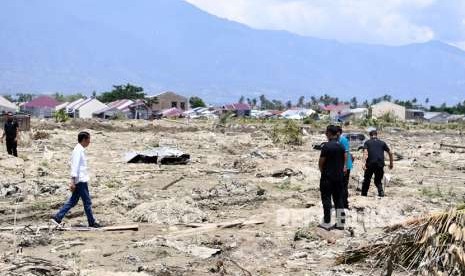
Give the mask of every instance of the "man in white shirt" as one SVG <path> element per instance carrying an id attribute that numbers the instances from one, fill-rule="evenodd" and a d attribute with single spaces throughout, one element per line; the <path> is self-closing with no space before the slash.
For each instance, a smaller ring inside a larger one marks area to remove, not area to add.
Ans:
<path id="1" fill-rule="evenodd" d="M 87 169 L 87 162 L 85 154 L 85 148 L 89 146 L 90 142 L 90 134 L 87 132 L 80 132 L 78 135 L 78 143 L 73 150 L 71 164 L 71 182 L 69 188 L 73 195 L 69 199 L 56 215 L 51 218 L 54 223 L 60 224 L 67 212 L 77 204 L 80 198 L 82 199 L 89 226 L 90 227 L 98 228 L 101 227 L 94 219 L 92 211 L 92 205 L 88 187 L 89 176 Z"/>

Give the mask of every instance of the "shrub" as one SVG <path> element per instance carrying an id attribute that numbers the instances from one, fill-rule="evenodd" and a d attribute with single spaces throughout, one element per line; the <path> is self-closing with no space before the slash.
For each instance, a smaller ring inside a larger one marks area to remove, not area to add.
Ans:
<path id="1" fill-rule="evenodd" d="M 281 143 L 289 145 L 302 145 L 303 141 L 303 136 L 299 124 L 292 120 L 287 120 L 283 122 L 285 123 L 275 125 L 271 133 L 271 138 L 274 144 L 279 144 Z"/>
<path id="2" fill-rule="evenodd" d="M 221 114 L 220 118 L 219 116 L 219 124 L 223 126 L 227 126 L 226 125 L 231 119 L 232 118 L 233 118 L 235 114 L 232 112 L 228 112 L 224 114 Z"/>
<path id="3" fill-rule="evenodd" d="M 54 118 L 57 123 L 60 122 L 66 122 L 69 118 L 68 114 L 66 113 L 64 109 L 63 109 L 56 111 L 54 114 Z"/>

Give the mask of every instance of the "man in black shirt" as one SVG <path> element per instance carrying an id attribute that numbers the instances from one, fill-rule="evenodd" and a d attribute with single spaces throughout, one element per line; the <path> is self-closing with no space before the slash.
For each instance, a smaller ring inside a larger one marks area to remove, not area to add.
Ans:
<path id="1" fill-rule="evenodd" d="M 382 185 L 382 181 L 384 174 L 384 169 L 385 163 L 384 152 L 388 152 L 390 161 L 389 169 L 393 169 L 393 156 L 391 151 L 387 145 L 384 141 L 378 139 L 376 129 L 369 132 L 370 140 L 366 141 L 364 145 L 364 168 L 365 172 L 364 179 L 362 187 L 362 196 L 367 196 L 372 176 L 375 175 L 374 181 L 376 186 L 378 190 L 378 196 L 384 197 L 384 193 Z"/>
<path id="2" fill-rule="evenodd" d="M 18 135 L 19 127 L 16 121 L 13 121 L 13 114 L 10 112 L 8 112 L 7 117 L 7 121 L 4 126 L 4 131 L 1 140 L 2 144 L 6 136 L 6 142 L 7 150 L 8 154 L 12 155 L 16 157 L 17 157 L 17 139 Z"/>
<path id="3" fill-rule="evenodd" d="M 343 182 L 344 174 L 347 169 L 346 166 L 347 154 L 343 146 L 338 141 L 337 130 L 336 126 L 331 125 L 327 127 L 326 134 L 328 141 L 322 148 L 319 163 L 319 168 L 321 172 L 320 189 L 324 213 L 324 220 L 320 227 L 329 230 L 332 228 L 331 224 L 331 199 L 333 200 L 336 211 L 336 216 L 337 220 L 334 228 L 339 229 L 344 229 L 345 220 L 345 216 L 343 204 Z"/>

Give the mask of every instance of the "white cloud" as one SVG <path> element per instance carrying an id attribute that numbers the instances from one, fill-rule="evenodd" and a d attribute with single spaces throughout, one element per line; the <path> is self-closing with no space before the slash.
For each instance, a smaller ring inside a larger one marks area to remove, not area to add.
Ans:
<path id="1" fill-rule="evenodd" d="M 461 0 L 320 0 L 186 0 L 202 9 L 218 16 L 243 23 L 255 28 L 287 30 L 298 34 L 350 42 L 377 43 L 395 45 L 427 41 L 434 39 L 449 41 L 465 41 L 465 1 Z M 461 36 L 454 38 L 450 36 Z"/>

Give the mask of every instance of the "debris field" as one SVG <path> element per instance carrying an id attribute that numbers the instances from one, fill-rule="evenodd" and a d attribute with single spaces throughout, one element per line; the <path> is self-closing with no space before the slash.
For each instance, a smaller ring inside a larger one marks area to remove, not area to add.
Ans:
<path id="1" fill-rule="evenodd" d="M 350 209 L 347 230 L 329 232 L 316 228 L 323 216 L 319 190 L 318 151 L 311 146 L 325 140 L 322 128 L 307 128 L 301 145 L 293 146 L 273 143 L 269 124 L 232 122 L 222 127 L 207 121 L 118 121 L 108 122 L 75 120 L 64 123 L 49 121 L 32 121 L 32 133 L 21 133 L 18 158 L 8 156 L 4 150 L 0 154 L 0 252 L 0 275 L 286 275 L 380 275 L 384 268 L 373 260 L 349 264 L 339 261 L 345 252 L 375 243 L 385 228 L 415 218 L 454 207 L 465 200 L 465 149 L 448 146 L 465 145 L 465 138 L 458 130 L 438 131 L 423 129 L 406 130 L 385 128 L 379 134 L 397 155 L 393 171 L 386 170 L 386 198 L 377 198 L 373 183 L 367 197 L 361 197 L 357 191 L 362 179 L 361 151 L 354 151 L 355 163 L 350 182 Z M 58 230 L 48 223 L 49 219 L 62 205 L 69 195 L 69 159 L 80 129 L 91 132 L 91 144 L 87 150 L 88 162 L 91 178 L 89 185 L 95 216 L 102 224 L 110 227 L 128 226 L 112 231 L 79 231 L 79 225 L 86 225 L 86 220 L 81 201 L 65 219 L 65 229 Z M 153 149 L 168 149 L 185 154 L 180 162 L 155 162 Z M 394 275 L 409 275 L 399 267 Z"/>

